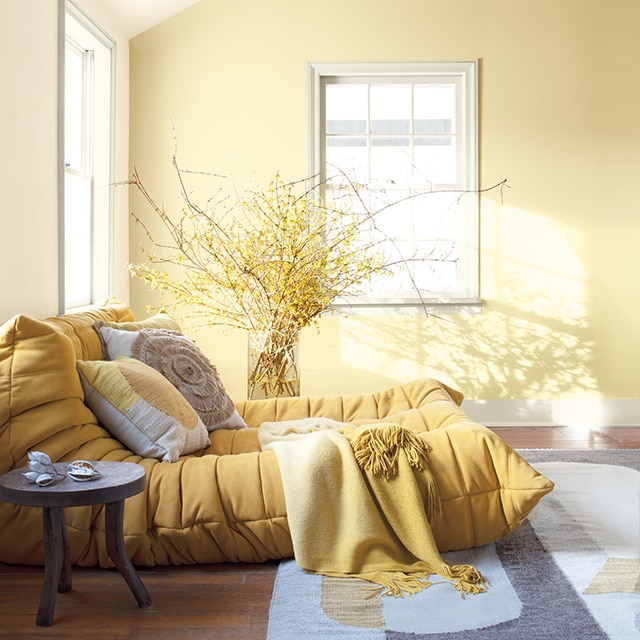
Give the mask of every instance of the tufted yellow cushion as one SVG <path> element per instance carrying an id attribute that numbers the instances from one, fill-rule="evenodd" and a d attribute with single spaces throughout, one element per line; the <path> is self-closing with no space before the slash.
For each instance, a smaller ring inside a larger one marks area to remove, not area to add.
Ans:
<path id="1" fill-rule="evenodd" d="M 493 432 L 468 420 L 464 424 L 426 432 L 421 436 L 432 448 L 429 458 L 429 464 L 438 486 L 442 503 L 442 513 L 432 521 L 433 534 L 440 551 L 459 550 L 483 545 L 505 536 L 516 529 L 525 519 L 541 498 L 553 489 L 553 483 L 538 472 L 515 451 Z"/>
<path id="2" fill-rule="evenodd" d="M 107 326 L 115 329 L 135 332 L 144 329 L 163 329 L 180 331 L 180 326 L 177 320 L 169 314 L 165 312 L 159 312 L 154 315 L 141 320 L 121 321 L 105 321 L 99 320 L 93 324 L 95 330 L 102 326 Z"/>
<path id="3" fill-rule="evenodd" d="M 75 450 L 82 442 L 77 433 L 78 429 L 83 428 L 83 439 L 104 436 L 104 430 L 95 425 L 95 419 L 83 402 L 83 392 L 75 367 L 75 353 L 70 339 L 45 323 L 20 315 L 7 322 L 0 330 L 0 472 L 4 473 L 15 466 L 26 464 L 27 452 L 32 449 L 46 450 L 54 461 Z"/>
<path id="4" fill-rule="evenodd" d="M 433 521 L 433 533 L 440 551 L 458 550 L 482 545 L 505 536 L 519 526 L 543 496 L 553 490 L 553 483 L 539 473 L 515 451 L 492 431 L 472 421 L 460 407 L 464 395 L 433 379 L 420 379 L 375 393 L 317 398 L 282 398 L 247 402 L 241 405 L 241 412 L 252 426 L 267 421 L 296 420 L 311 417 L 323 416 L 337 421 L 358 424 L 372 424 L 376 421 L 396 423 L 417 433 L 432 447 L 429 462 L 442 498 L 442 515 Z M 227 446 L 242 447 L 251 435 L 240 432 L 231 440 L 226 438 Z M 223 435 L 212 437 L 212 447 L 216 449 Z"/>
<path id="5" fill-rule="evenodd" d="M 76 359 L 83 359 L 87 360 L 100 359 L 102 355 L 102 346 L 93 326 L 96 321 L 121 322 L 134 320 L 134 315 L 128 306 L 115 298 L 111 298 L 104 305 L 95 307 L 84 311 L 57 317 L 51 317 L 42 321 L 69 338 L 75 352 Z"/>

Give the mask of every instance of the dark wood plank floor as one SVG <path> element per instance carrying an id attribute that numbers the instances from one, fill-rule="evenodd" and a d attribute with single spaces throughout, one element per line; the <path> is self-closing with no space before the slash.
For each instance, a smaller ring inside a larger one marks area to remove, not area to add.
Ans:
<path id="1" fill-rule="evenodd" d="M 277 562 L 255 565 L 211 565 L 187 567 L 140 568 L 139 573 L 153 599 L 153 607 L 145 610 L 139 609 L 120 575 L 116 571 L 73 567 L 73 588 L 70 593 L 58 594 L 53 625 L 47 628 L 35 627 L 35 619 L 42 583 L 42 567 L 13 566 L 0 563 L 0 638 L 32 638 L 110 640 L 265 640 L 268 611 Z M 582 429 L 571 427 L 530 427 L 526 428 L 494 428 L 495 432 L 514 448 L 609 449 L 640 448 L 640 428 L 616 428 Z"/>

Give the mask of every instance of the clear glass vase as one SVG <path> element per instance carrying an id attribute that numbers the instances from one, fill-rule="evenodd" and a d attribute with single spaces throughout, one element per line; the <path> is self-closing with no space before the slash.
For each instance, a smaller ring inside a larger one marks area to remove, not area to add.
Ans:
<path id="1" fill-rule="evenodd" d="M 248 332 L 248 399 L 258 399 L 300 396 L 300 389 L 299 339 L 297 332 L 285 334 L 270 330 L 258 330 Z"/>

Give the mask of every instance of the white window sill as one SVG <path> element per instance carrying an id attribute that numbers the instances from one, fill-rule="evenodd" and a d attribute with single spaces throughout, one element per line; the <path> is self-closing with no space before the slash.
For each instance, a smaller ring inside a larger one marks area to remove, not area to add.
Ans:
<path id="1" fill-rule="evenodd" d="M 480 314 L 482 310 L 482 300 L 478 298 L 425 298 L 424 303 L 416 299 L 396 301 L 356 298 L 352 300 L 342 299 L 332 306 L 340 314 L 348 316 L 366 316 L 423 315 L 427 314 L 438 315 L 473 314 Z"/>

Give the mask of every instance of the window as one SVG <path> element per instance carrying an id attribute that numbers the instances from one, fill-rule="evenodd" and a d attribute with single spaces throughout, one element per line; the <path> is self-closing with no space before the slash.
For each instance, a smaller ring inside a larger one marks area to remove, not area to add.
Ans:
<path id="1" fill-rule="evenodd" d="M 418 302 L 474 305 L 478 303 L 478 205 L 477 200 L 476 61 L 459 62 L 372 63 L 309 63 L 309 172 L 326 179 L 325 196 L 330 198 L 332 189 L 338 189 L 343 175 L 365 185 L 370 207 L 384 211 L 376 217 L 376 228 L 393 240 L 396 251 L 407 261 L 396 275 L 374 281 L 365 299 L 348 300 L 349 305 L 412 307 Z"/>
<path id="2" fill-rule="evenodd" d="M 112 282 L 111 254 L 112 250 L 113 133 L 112 128 L 113 98 L 113 60 L 115 45 L 104 33 L 71 3 L 67 1 L 65 9 L 64 69 L 60 76 L 64 78 L 64 102 L 62 127 L 64 131 L 63 184 L 63 211 L 60 236 L 62 262 L 60 272 L 60 313 L 97 302 L 110 294 Z"/>

